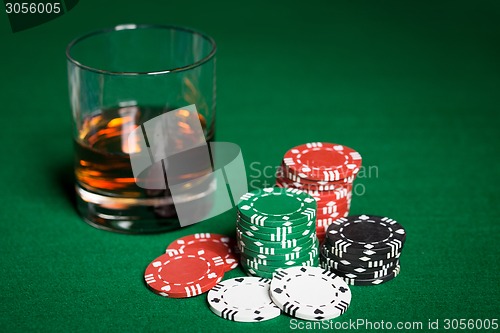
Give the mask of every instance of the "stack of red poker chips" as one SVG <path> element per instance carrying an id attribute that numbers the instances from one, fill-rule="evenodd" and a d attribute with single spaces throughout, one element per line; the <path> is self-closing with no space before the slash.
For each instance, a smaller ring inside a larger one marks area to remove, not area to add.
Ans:
<path id="1" fill-rule="evenodd" d="M 288 150 L 284 156 L 282 163 L 277 175 L 276 184 L 281 187 L 292 187 L 305 191 L 316 199 L 318 205 L 317 212 L 316 231 L 320 242 L 324 239 L 328 226 L 337 219 L 348 215 L 352 196 L 352 185 L 361 166 L 362 159 L 360 154 L 352 148 L 338 144 L 317 142 L 300 145 Z"/>

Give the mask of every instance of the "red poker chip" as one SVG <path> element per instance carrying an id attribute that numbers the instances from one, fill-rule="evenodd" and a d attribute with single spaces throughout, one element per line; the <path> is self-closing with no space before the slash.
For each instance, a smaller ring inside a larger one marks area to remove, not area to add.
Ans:
<path id="1" fill-rule="evenodd" d="M 315 179 L 303 178 L 304 174 L 299 175 L 294 173 L 290 173 L 290 171 L 283 158 L 281 165 L 277 168 L 276 177 L 295 183 L 300 184 L 300 186 L 305 186 L 309 185 L 312 186 L 316 186 L 323 185 L 321 186 L 331 185 L 334 187 L 333 185 L 339 185 L 352 184 L 356 177 L 357 173 L 354 174 L 348 177 L 337 179 L 339 180 L 325 180 Z"/>
<path id="2" fill-rule="evenodd" d="M 319 234 L 326 234 L 327 230 L 329 226 L 329 223 L 328 225 L 324 224 L 326 225 L 317 225 L 316 228 L 316 233 Z"/>
<path id="3" fill-rule="evenodd" d="M 317 221 L 328 220 L 326 219 L 333 220 L 331 219 L 335 220 L 344 217 L 349 211 L 350 210 L 346 207 L 335 212 L 333 212 L 329 214 L 321 214 L 316 217 Z"/>
<path id="4" fill-rule="evenodd" d="M 324 201 L 344 201 L 349 200 L 353 197 L 352 196 L 351 188 L 340 188 L 334 191 L 320 191 L 308 192 L 308 195 L 309 194 L 315 198 L 318 203 Z"/>
<path id="5" fill-rule="evenodd" d="M 176 251 L 169 252 L 158 257 L 147 266 L 144 275 L 145 282 L 152 291 L 161 296 L 175 298 L 183 298 L 196 296 L 208 291 L 221 281 L 224 274 L 224 262 L 222 258 L 212 251 L 206 250 L 187 250 L 185 251 Z"/>
<path id="6" fill-rule="evenodd" d="M 317 203 L 317 214 L 319 218 L 340 217 L 341 214 L 335 214 L 338 212 L 344 212 L 348 210 L 352 197 L 351 186 L 346 187 L 338 187 L 337 189 L 330 191 L 304 191 L 316 199 Z M 277 183 L 277 187 L 293 187 L 291 186 L 283 185 L 278 178 Z"/>
<path id="7" fill-rule="evenodd" d="M 285 183 L 289 184 L 293 187 L 302 188 L 300 189 L 319 190 L 321 191 L 326 190 L 333 190 L 340 186 L 352 185 L 356 176 L 354 175 L 348 178 L 342 179 L 335 181 L 329 181 L 315 180 L 305 179 L 298 176 L 285 171 L 287 168 L 283 161 L 279 168 L 277 169 L 276 178 Z"/>
<path id="8" fill-rule="evenodd" d="M 319 214 L 322 210 L 319 208 L 328 207 L 342 207 L 350 205 L 352 198 L 350 194 L 348 197 L 337 199 L 334 197 L 318 197 L 317 200 L 317 210 Z"/>
<path id="9" fill-rule="evenodd" d="M 301 186 L 320 186 L 324 187 L 320 190 L 334 189 L 334 185 L 348 184 L 352 184 L 354 182 L 357 173 L 345 178 L 340 179 L 335 181 L 330 181 L 316 180 L 303 178 L 300 176 L 292 173 L 287 169 L 285 168 L 286 171 L 283 171 L 284 178 L 292 181 L 296 183 L 304 184 Z"/>
<path id="10" fill-rule="evenodd" d="M 341 217 L 347 212 L 349 211 L 350 207 L 350 205 L 342 205 L 344 206 L 332 207 L 324 207 L 320 209 L 318 209 L 316 217 L 317 220 L 325 219 L 329 218 L 333 218 L 337 219 Z"/>
<path id="11" fill-rule="evenodd" d="M 276 183 L 281 187 L 291 187 L 299 189 L 305 191 L 332 191 L 342 187 L 352 186 L 352 183 L 338 182 L 304 182 L 294 181 L 288 178 L 284 177 L 276 177 Z"/>
<path id="12" fill-rule="evenodd" d="M 346 217 L 349 215 L 349 211 L 347 211 L 343 213 L 340 213 L 338 217 L 320 218 L 319 217 L 316 221 L 316 226 L 327 226 L 331 224 L 335 221 L 339 219 L 339 218 Z"/>
<path id="13" fill-rule="evenodd" d="M 332 217 L 337 217 L 337 216 L 342 214 L 349 210 L 350 206 L 346 204 L 339 206 L 327 206 L 319 208 L 318 208 L 317 212 L 316 219 L 320 219 Z"/>
<path id="14" fill-rule="evenodd" d="M 291 184 L 286 184 L 277 179 L 276 182 L 276 186 L 283 188 L 296 188 L 301 190 L 307 193 L 316 199 L 319 207 L 322 202 L 335 201 L 343 202 L 342 199 L 346 199 L 346 200 L 350 201 L 352 197 L 352 186 L 348 185 L 339 186 L 334 190 L 322 191 L 314 190 L 306 190 L 296 187 Z"/>
<path id="15" fill-rule="evenodd" d="M 321 225 L 330 224 L 334 221 L 347 215 L 348 215 L 349 210 L 345 210 L 343 211 L 335 212 L 331 214 L 327 215 L 323 215 L 318 217 L 316 221 L 316 225 Z"/>
<path id="16" fill-rule="evenodd" d="M 326 233 L 325 233 L 321 231 L 317 231 L 316 234 L 317 237 L 322 237 L 326 236 Z"/>
<path id="17" fill-rule="evenodd" d="M 183 250 L 184 251 L 194 249 L 194 250 L 201 249 L 212 251 L 224 259 L 224 263 L 225 271 L 230 271 L 238 266 L 238 262 L 237 257 L 234 252 L 236 245 L 235 241 L 229 237 L 224 235 L 209 233 L 199 233 L 191 235 L 185 236 L 174 241 L 167 248 L 167 252 Z"/>
<path id="18" fill-rule="evenodd" d="M 335 212 L 328 214 L 323 214 L 321 211 L 321 214 L 317 215 L 316 219 L 316 223 L 317 225 L 321 223 L 321 221 L 331 220 L 335 221 L 337 219 L 344 217 L 349 211 L 350 207 L 348 206 L 346 207 L 340 208 Z"/>
<path id="19" fill-rule="evenodd" d="M 361 155 L 353 149 L 339 144 L 318 142 L 300 145 L 291 149 L 285 153 L 283 160 L 285 166 L 284 172 L 288 178 L 293 177 L 299 177 L 299 179 L 304 179 L 320 181 L 337 181 L 355 176 L 358 172 L 362 161 Z M 290 178 L 295 181 L 297 179 Z"/>
<path id="20" fill-rule="evenodd" d="M 342 185 L 344 186 L 339 186 L 333 190 L 302 190 L 305 192 L 316 198 L 321 198 L 334 199 L 340 199 L 345 198 L 351 195 L 352 191 L 352 185 Z"/>
<path id="21" fill-rule="evenodd" d="M 336 198 L 330 199 L 325 199 L 327 198 L 320 199 L 317 202 L 317 210 L 318 214 L 321 214 L 321 209 L 324 208 L 330 208 L 334 210 L 338 210 L 339 208 L 343 208 L 347 206 L 350 206 L 351 202 L 351 197 L 346 197 L 348 198 L 343 198 L 336 200 L 334 199 Z"/>

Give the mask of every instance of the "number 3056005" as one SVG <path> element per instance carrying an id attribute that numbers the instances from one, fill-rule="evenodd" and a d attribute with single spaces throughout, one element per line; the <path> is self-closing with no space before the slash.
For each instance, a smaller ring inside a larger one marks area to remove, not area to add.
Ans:
<path id="1" fill-rule="evenodd" d="M 25 3 L 27 2 L 19 3 L 16 2 L 12 3 L 5 3 L 6 9 L 6 13 L 9 14 L 13 13 L 16 14 L 42 14 L 40 13 L 53 14 L 51 13 L 57 14 L 61 12 L 61 3 L 56 2 L 52 3 Z"/>

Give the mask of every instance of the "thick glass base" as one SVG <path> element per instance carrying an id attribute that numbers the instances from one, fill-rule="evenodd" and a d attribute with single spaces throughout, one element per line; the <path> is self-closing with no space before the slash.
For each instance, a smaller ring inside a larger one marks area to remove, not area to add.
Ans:
<path id="1" fill-rule="evenodd" d="M 77 208 L 84 220 L 90 225 L 99 229 L 130 234 L 140 234 L 165 232 L 181 228 L 178 221 L 172 199 L 169 197 L 149 199 L 120 198 L 104 196 L 90 192 L 77 185 L 76 186 Z"/>

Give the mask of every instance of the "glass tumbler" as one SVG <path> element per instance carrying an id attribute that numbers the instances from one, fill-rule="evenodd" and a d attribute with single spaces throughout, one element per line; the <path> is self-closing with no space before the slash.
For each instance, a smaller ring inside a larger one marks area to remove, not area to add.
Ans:
<path id="1" fill-rule="evenodd" d="M 143 144 L 133 141 L 141 139 L 136 129 L 148 121 L 166 114 L 173 115 L 175 119 L 165 131 L 174 138 L 165 144 L 174 145 L 179 152 L 186 142 L 210 144 L 214 137 L 216 86 L 215 63 L 216 45 L 211 37 L 191 29 L 171 26 L 127 24 L 90 33 L 74 40 L 69 44 L 66 51 L 68 70 L 69 92 L 73 118 L 73 137 L 75 149 L 75 171 L 77 207 L 84 220 L 97 228 L 127 233 L 152 233 L 166 231 L 180 227 L 168 186 L 146 186 L 155 180 L 151 177 L 140 183 L 132 170 L 131 161 L 137 154 L 144 154 Z M 176 174 L 193 193 L 185 197 L 186 202 L 199 200 L 210 191 L 210 177 L 202 177 L 211 169 L 203 163 L 188 163 L 196 160 L 196 156 L 185 156 L 185 168 Z M 152 161 L 144 173 L 164 167 L 164 161 Z M 202 136 L 195 134 L 194 128 L 202 128 Z"/>

